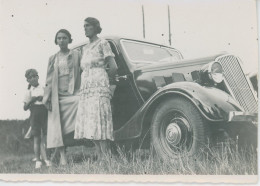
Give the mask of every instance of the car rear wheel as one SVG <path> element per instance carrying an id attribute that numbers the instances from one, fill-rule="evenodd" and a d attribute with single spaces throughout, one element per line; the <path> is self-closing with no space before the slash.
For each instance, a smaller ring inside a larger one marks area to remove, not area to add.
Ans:
<path id="1" fill-rule="evenodd" d="M 176 97 L 172 98 L 169 98 L 160 103 L 155 111 L 152 121 L 151 126 L 151 139 L 152 145 L 156 153 L 160 157 L 165 160 L 181 157 L 185 155 L 192 156 L 196 154 L 206 147 L 208 139 L 208 127 L 198 110 L 190 101 L 184 98 L 180 97 Z"/>

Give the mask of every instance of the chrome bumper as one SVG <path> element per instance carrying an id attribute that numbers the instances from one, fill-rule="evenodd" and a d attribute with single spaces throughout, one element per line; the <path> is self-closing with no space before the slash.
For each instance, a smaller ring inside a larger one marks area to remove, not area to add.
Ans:
<path id="1" fill-rule="evenodd" d="M 232 111 L 229 113 L 228 122 L 252 122 L 256 124 L 257 124 L 257 113 L 239 112 L 241 111 Z"/>

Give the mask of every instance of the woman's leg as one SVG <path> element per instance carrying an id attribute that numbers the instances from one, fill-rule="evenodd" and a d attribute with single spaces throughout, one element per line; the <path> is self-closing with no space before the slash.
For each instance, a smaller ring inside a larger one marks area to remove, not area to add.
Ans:
<path id="1" fill-rule="evenodd" d="M 100 140 L 100 146 L 102 154 L 105 155 L 107 154 L 107 141 L 105 140 Z"/>
<path id="2" fill-rule="evenodd" d="M 65 151 L 65 147 L 63 146 L 61 147 L 59 147 L 60 159 L 60 164 L 63 165 L 67 165 L 67 159 Z"/>
<path id="3" fill-rule="evenodd" d="M 98 140 L 95 140 L 93 141 L 95 145 L 95 151 L 94 155 L 99 159 L 101 156 L 102 155 L 101 150 L 100 144 Z"/>
<path id="4" fill-rule="evenodd" d="M 55 148 L 53 154 L 52 152 L 51 159 L 50 157 L 51 162 L 56 162 L 57 160 L 57 156 L 59 152 L 58 148 Z"/>
<path id="5" fill-rule="evenodd" d="M 40 161 L 40 142 L 41 144 L 40 136 L 34 136 L 34 150 L 36 161 Z"/>

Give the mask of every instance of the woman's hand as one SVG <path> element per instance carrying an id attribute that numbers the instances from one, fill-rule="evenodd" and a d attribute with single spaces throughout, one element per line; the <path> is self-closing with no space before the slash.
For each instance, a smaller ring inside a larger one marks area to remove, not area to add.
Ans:
<path id="1" fill-rule="evenodd" d="M 46 108 L 48 111 L 52 111 L 52 104 L 50 99 L 47 100 L 47 101 L 42 104 L 46 107 Z"/>
<path id="2" fill-rule="evenodd" d="M 45 108 L 46 107 L 48 111 L 52 111 L 52 104 L 50 100 L 46 102 L 48 103 L 45 104 Z"/>
<path id="3" fill-rule="evenodd" d="M 47 84 L 44 90 L 44 95 L 42 99 L 42 102 L 44 106 L 45 106 L 47 110 L 52 111 L 51 95 L 51 92 L 50 87 L 47 87 Z"/>

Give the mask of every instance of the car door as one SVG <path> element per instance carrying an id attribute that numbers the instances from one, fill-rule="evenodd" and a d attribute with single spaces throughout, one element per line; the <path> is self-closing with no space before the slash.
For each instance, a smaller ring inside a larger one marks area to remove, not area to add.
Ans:
<path id="1" fill-rule="evenodd" d="M 120 56 L 116 45 L 113 41 L 109 41 L 112 50 L 115 55 L 115 60 L 117 64 L 118 68 L 118 76 L 121 78 L 118 78 L 117 86 L 115 90 L 114 95 L 111 101 L 113 120 L 114 130 L 118 129 L 126 123 L 136 112 L 140 107 L 141 106 L 135 93 L 135 89 L 132 76 L 127 69 L 127 65 L 125 63 L 124 59 Z"/>

